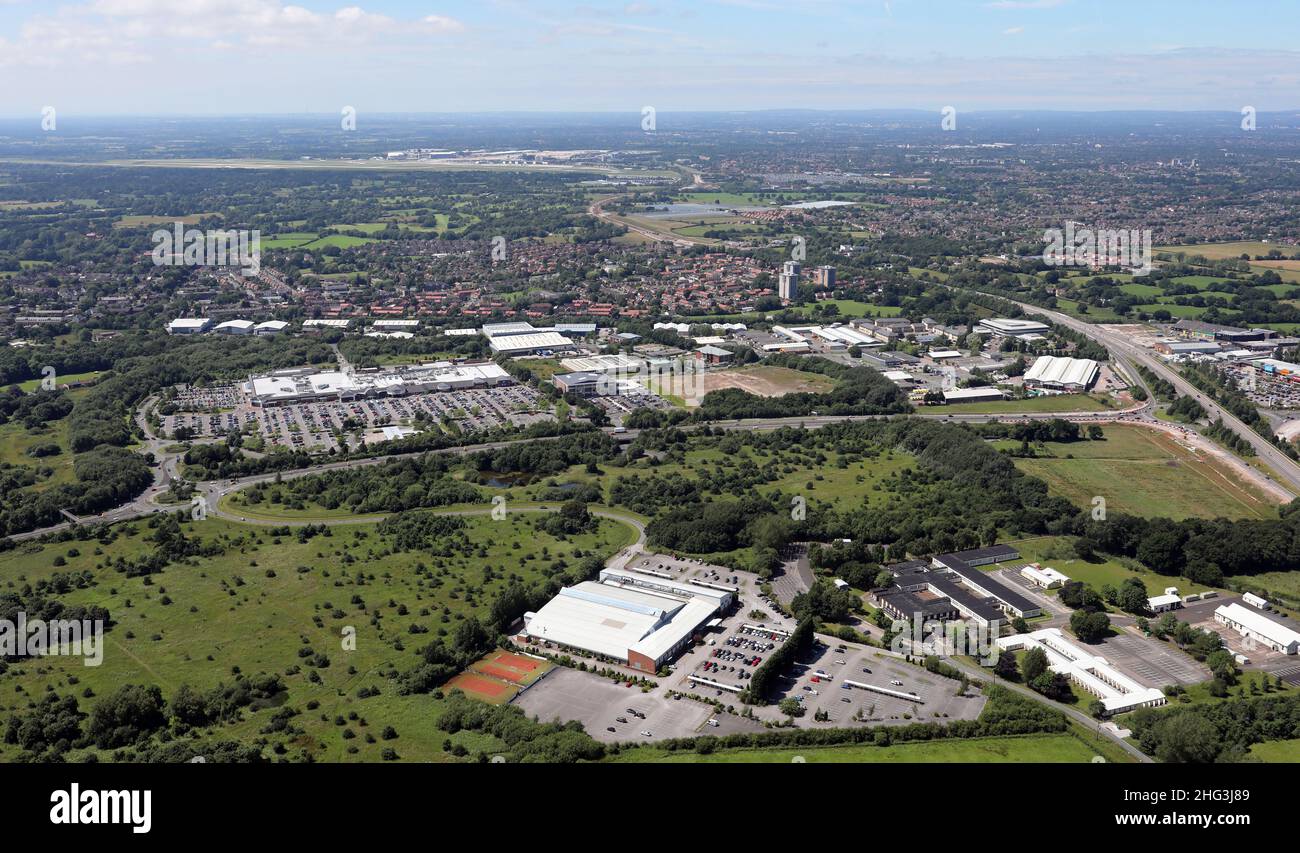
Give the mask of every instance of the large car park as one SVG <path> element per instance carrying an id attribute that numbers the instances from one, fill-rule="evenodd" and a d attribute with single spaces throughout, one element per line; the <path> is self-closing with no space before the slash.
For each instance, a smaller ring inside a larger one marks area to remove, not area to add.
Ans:
<path id="1" fill-rule="evenodd" d="M 805 725 L 836 727 L 878 725 L 899 725 L 915 722 L 946 722 L 956 719 L 975 719 L 983 709 L 986 699 L 977 689 L 970 689 L 965 696 L 957 696 L 958 682 L 937 675 L 876 649 L 844 643 L 819 642 L 813 653 L 795 665 L 781 680 L 782 691 L 773 700 L 794 698 L 803 705 Z M 824 719 L 816 719 L 820 711 Z"/>
<path id="2" fill-rule="evenodd" d="M 754 672 L 771 653 L 786 640 L 786 635 L 782 631 L 742 621 L 719 636 L 711 637 L 705 647 L 708 651 L 701 656 L 701 650 L 696 651 L 696 664 L 690 673 L 699 680 L 690 679 L 690 689 L 698 693 L 720 695 L 745 689 Z"/>

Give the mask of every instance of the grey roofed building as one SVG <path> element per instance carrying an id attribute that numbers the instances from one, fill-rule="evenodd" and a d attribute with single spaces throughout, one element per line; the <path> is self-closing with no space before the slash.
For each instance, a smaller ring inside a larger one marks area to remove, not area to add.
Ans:
<path id="1" fill-rule="evenodd" d="M 934 559 L 936 567 L 941 566 L 961 577 L 964 582 L 975 590 L 999 601 L 1005 610 L 1016 616 L 1025 617 L 1036 616 L 1041 613 L 1041 608 L 1024 596 L 1008 587 L 954 554 L 937 555 Z"/>
<path id="2" fill-rule="evenodd" d="M 1000 562 L 1019 558 L 1020 554 L 1014 547 L 1003 544 L 955 552 L 949 555 L 957 558 L 972 566 L 977 566 L 989 563 Z"/>

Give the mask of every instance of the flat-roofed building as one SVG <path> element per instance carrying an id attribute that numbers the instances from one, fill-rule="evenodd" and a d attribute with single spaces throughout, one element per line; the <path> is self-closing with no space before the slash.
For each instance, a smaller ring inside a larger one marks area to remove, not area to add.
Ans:
<path id="1" fill-rule="evenodd" d="M 189 334 L 200 334 L 209 330 L 212 326 L 213 321 L 209 318 L 176 318 L 168 323 L 167 332 L 174 335 Z"/>
<path id="2" fill-rule="evenodd" d="M 1067 576 L 1053 568 L 1042 566 L 1036 563 L 1030 563 L 1021 568 L 1020 575 L 1038 587 L 1045 589 L 1051 589 L 1058 588 L 1071 579 Z"/>
<path id="3" fill-rule="evenodd" d="M 572 393 L 582 397 L 593 397 L 598 396 L 602 385 L 608 384 L 607 374 L 600 372 L 581 371 L 554 375 L 551 380 L 555 387 L 563 393 Z"/>
<path id="4" fill-rule="evenodd" d="M 352 323 L 352 318 L 315 318 L 303 320 L 303 331 L 337 330 L 343 331 L 348 329 Z"/>
<path id="5" fill-rule="evenodd" d="M 1300 632 L 1288 625 L 1269 617 L 1263 613 L 1235 602 L 1216 608 L 1215 615 L 1216 621 L 1232 629 L 1243 637 L 1266 646 L 1276 652 L 1289 655 L 1294 655 L 1300 652 Z"/>
<path id="6" fill-rule="evenodd" d="M 731 606 L 735 594 L 725 590 L 690 584 L 631 571 L 605 569 L 597 582 L 589 581 L 565 588 L 538 611 L 524 615 L 524 633 L 529 639 L 602 656 L 644 672 L 654 672 L 696 638 L 704 634 L 708 621 Z"/>
<path id="7" fill-rule="evenodd" d="M 1147 608 L 1154 613 L 1162 613 L 1181 608 L 1183 604 L 1183 598 L 1179 595 L 1176 587 L 1167 587 L 1161 595 L 1148 597 Z"/>
<path id="8" fill-rule="evenodd" d="M 505 322 L 501 323 L 485 324 L 481 327 L 482 334 L 489 338 L 526 334 L 530 334 L 540 331 L 531 324 L 526 322 Z"/>
<path id="9" fill-rule="evenodd" d="M 576 347 L 571 339 L 557 332 L 539 332 L 499 335 L 489 336 L 489 345 L 493 352 L 510 356 L 573 351 Z"/>
<path id="10" fill-rule="evenodd" d="M 997 337 L 1017 337 L 1028 334 L 1035 334 L 1042 335 L 1050 331 L 1050 327 L 1042 322 L 1024 319 L 991 318 L 980 321 L 973 330 L 978 333 L 991 335 Z"/>
<path id="11" fill-rule="evenodd" d="M 1164 705 L 1167 700 L 1162 690 L 1139 682 L 1096 655 L 1066 638 L 1058 628 L 1046 628 L 1033 632 L 997 638 L 994 642 L 999 649 L 1013 651 L 1039 648 L 1047 655 L 1049 671 L 1066 675 L 1072 684 L 1097 697 L 1108 715 L 1126 712 L 1140 708 Z"/>
<path id="12" fill-rule="evenodd" d="M 319 400 L 350 400 L 454 390 L 477 387 L 490 387 L 514 381 L 505 370 L 493 362 L 458 364 L 438 362 L 424 365 L 362 370 L 349 374 L 338 371 L 321 371 L 308 367 L 282 370 L 251 378 L 244 383 L 242 389 L 252 403 L 258 406 L 273 406 Z"/>
<path id="13" fill-rule="evenodd" d="M 973 559 L 979 559 L 987 549 L 976 549 L 972 551 L 938 555 L 931 560 L 935 569 L 946 569 L 960 578 L 963 584 L 969 587 L 977 593 L 995 601 L 998 608 L 1008 615 L 1015 617 L 1030 618 L 1041 615 L 1041 607 L 994 578 L 988 573 L 980 570 L 977 565 L 961 557 L 961 553 L 971 554 Z M 999 561 L 991 558 L 985 564 Z"/>
<path id="14" fill-rule="evenodd" d="M 960 403 L 994 401 L 1005 399 L 1005 393 L 993 386 L 949 389 L 942 392 L 944 399 L 946 403 Z"/>

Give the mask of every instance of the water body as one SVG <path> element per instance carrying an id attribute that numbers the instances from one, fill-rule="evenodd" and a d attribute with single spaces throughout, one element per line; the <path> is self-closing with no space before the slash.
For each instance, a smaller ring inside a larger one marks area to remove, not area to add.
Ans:
<path id="1" fill-rule="evenodd" d="M 851 206 L 858 203 L 857 202 L 841 200 L 824 200 L 820 201 L 813 201 L 794 203 L 781 206 L 786 209 L 820 209 L 844 206 Z"/>
<path id="2" fill-rule="evenodd" d="M 753 211 L 765 210 L 771 208 L 750 206 L 738 207 L 731 207 L 720 205 L 693 203 L 673 203 L 669 204 L 655 205 L 655 209 L 649 212 L 634 212 L 633 215 L 649 218 L 680 218 L 696 216 L 724 216 Z"/>

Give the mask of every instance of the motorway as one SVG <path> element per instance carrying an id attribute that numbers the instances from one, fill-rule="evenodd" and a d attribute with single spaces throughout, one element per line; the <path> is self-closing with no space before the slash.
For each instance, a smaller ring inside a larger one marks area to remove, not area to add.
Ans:
<path id="1" fill-rule="evenodd" d="M 1258 458 L 1270 468 L 1293 494 L 1300 494 L 1300 466 L 1273 444 L 1198 389 L 1146 349 L 1134 343 L 1125 336 L 1055 311 L 1008 299 L 997 294 L 986 294 L 1017 304 L 1025 313 L 1044 317 L 1053 322 L 1085 335 L 1106 347 L 1112 357 L 1130 369 L 1133 362 L 1137 362 L 1161 378 L 1169 382 L 1182 394 L 1193 397 L 1209 414 L 1212 419 L 1218 419 L 1249 443 Z M 1139 375 L 1133 369 L 1131 378 L 1138 381 Z"/>

